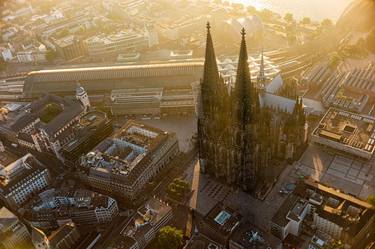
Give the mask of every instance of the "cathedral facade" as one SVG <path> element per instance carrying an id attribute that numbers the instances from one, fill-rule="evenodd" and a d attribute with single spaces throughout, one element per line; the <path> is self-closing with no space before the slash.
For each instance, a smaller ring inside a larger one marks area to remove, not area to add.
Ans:
<path id="1" fill-rule="evenodd" d="M 275 159 L 282 160 L 295 158 L 299 150 L 307 141 L 307 132 L 304 109 L 301 98 L 297 98 L 293 113 L 288 113 L 261 105 L 262 91 L 260 87 L 266 83 L 262 66 L 256 83 L 251 81 L 245 35 L 245 31 L 243 28 L 236 79 L 234 87 L 227 86 L 219 73 L 209 25 L 207 23 L 207 37 L 204 70 L 200 85 L 200 95 L 198 99 L 198 142 L 200 162 L 202 172 L 223 180 L 232 186 L 236 186 L 248 192 L 254 192 L 258 187 L 275 180 L 273 167 Z"/>

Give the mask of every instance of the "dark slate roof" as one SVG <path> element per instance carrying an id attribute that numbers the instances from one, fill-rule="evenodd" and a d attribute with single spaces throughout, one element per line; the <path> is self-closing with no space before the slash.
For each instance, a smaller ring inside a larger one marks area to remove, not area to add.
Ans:
<path id="1" fill-rule="evenodd" d="M 26 113 L 25 114 L 15 121 L 10 127 L 12 131 L 17 132 L 18 132 L 30 123 L 34 121 L 38 118 L 38 116 L 34 114 L 30 114 Z"/>
<path id="2" fill-rule="evenodd" d="M 272 220 L 272 222 L 280 226 L 281 227 L 283 227 L 288 224 L 289 220 L 286 217 L 289 212 L 294 206 L 299 199 L 299 197 L 293 194 L 292 194 L 287 197 L 287 199 L 283 202 L 282 206 L 281 206 L 273 217 Z"/>
<path id="3" fill-rule="evenodd" d="M 69 106 L 65 106 L 64 111 L 62 112 L 51 121 L 47 124 L 46 124 L 39 128 L 44 128 L 44 130 L 48 133 L 46 134 L 52 135 L 55 133 L 74 118 L 75 117 L 79 115 L 84 109 L 82 105 L 78 102 L 74 102 Z"/>
<path id="4" fill-rule="evenodd" d="M 75 117 L 79 115 L 85 109 L 79 101 L 66 99 L 58 96 L 52 95 L 46 95 L 41 98 L 31 103 L 30 112 L 31 113 L 27 113 L 17 120 L 15 122 L 11 127 L 12 131 L 18 132 L 26 126 L 37 119 L 41 116 L 46 105 L 54 103 L 63 107 L 63 111 L 57 115 L 54 119 L 47 123 L 40 122 L 35 126 L 38 128 L 44 129 L 47 133 L 52 136 L 60 129 L 69 122 Z"/>
<path id="5" fill-rule="evenodd" d="M 31 143 L 35 143 L 34 142 L 30 134 L 24 133 L 19 133 L 18 135 L 18 139 Z"/>
<path id="6" fill-rule="evenodd" d="M 76 229 L 75 224 L 72 222 L 70 222 L 62 226 L 57 230 L 52 233 L 48 238 L 52 247 L 54 247 L 62 240 L 67 236 L 75 229 Z"/>

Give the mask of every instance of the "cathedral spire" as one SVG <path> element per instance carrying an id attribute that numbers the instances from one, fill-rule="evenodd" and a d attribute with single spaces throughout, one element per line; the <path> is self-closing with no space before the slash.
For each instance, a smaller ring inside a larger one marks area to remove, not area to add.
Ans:
<path id="1" fill-rule="evenodd" d="M 206 46 L 204 67 L 203 78 L 201 82 L 201 98 L 202 110 L 203 114 L 207 117 L 211 117 L 214 115 L 217 98 L 219 94 L 218 93 L 220 78 L 217 63 L 214 49 L 213 42 L 211 35 L 211 27 L 209 23 L 207 23 L 207 35 Z"/>
<path id="2" fill-rule="evenodd" d="M 212 39 L 211 34 L 211 26 L 209 22 L 207 24 L 207 35 L 206 44 L 205 59 L 204 68 L 203 83 L 207 83 L 206 84 L 210 83 L 212 84 L 217 82 L 219 78 L 218 68 L 215 53 Z"/>
<path id="3" fill-rule="evenodd" d="M 257 83 L 259 87 L 260 88 L 264 87 L 264 85 L 266 82 L 265 72 L 264 59 L 264 51 L 262 47 L 261 55 L 261 59 L 259 68 L 259 72 L 257 80 Z"/>
<path id="4" fill-rule="evenodd" d="M 242 38 L 239 57 L 237 72 L 236 81 L 234 91 L 233 102 L 234 106 L 235 122 L 239 122 L 245 125 L 250 123 L 252 118 L 252 107 L 257 98 L 255 91 L 251 82 L 250 70 L 249 69 L 247 49 L 246 42 L 246 33 L 244 27 L 241 32 Z"/>

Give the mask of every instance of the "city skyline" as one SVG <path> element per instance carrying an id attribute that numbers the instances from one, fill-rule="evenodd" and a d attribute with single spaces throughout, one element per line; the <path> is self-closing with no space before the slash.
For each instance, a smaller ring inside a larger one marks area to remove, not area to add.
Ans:
<path id="1" fill-rule="evenodd" d="M 0 8 L 0 249 L 371 249 L 375 247 L 375 0 L 300 1 L 286 0 L 223 1 L 219 0 L 108 0 L 2 0 Z"/>

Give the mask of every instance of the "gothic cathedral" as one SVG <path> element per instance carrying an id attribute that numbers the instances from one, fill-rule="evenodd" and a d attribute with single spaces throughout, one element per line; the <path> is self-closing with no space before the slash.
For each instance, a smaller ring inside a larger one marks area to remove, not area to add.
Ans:
<path id="1" fill-rule="evenodd" d="M 304 109 L 301 98 L 297 98 L 293 113 L 288 113 L 261 106 L 262 91 L 256 86 L 264 84 L 263 67 L 258 77 L 259 82 L 253 83 L 251 81 L 245 37 L 245 32 L 243 28 L 235 86 L 231 88 L 226 85 L 219 73 L 209 25 L 207 23 L 207 37 L 203 78 L 200 85 L 200 93 L 198 107 L 198 140 L 200 163 L 202 172 L 226 181 L 230 185 L 238 187 L 248 192 L 254 192 L 260 187 L 275 180 L 273 167 L 275 159 L 282 160 L 294 158 L 300 149 L 307 142 L 307 132 Z"/>

